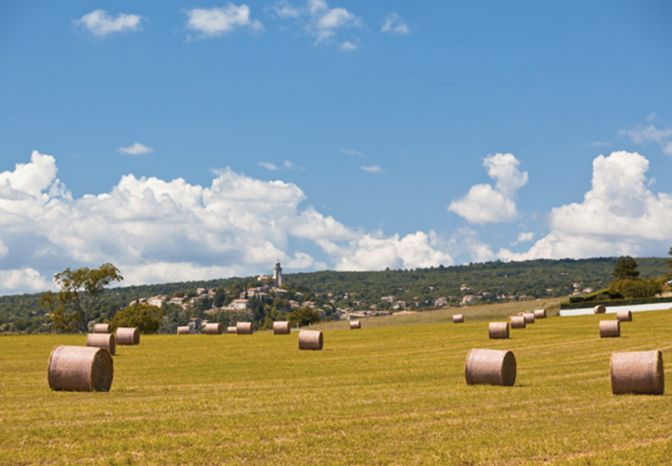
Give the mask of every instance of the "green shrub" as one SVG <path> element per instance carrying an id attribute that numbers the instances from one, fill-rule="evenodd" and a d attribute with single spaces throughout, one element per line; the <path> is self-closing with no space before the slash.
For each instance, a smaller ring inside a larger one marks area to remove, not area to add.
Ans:
<path id="1" fill-rule="evenodd" d="M 305 326 L 314 323 L 321 322 L 320 312 L 314 310 L 309 307 L 302 307 L 291 312 L 288 316 L 290 323 L 293 328 L 297 323 L 301 326 Z"/>
<path id="2" fill-rule="evenodd" d="M 611 297 L 615 299 L 632 298 L 651 298 L 663 292 L 663 286 L 660 280 L 653 278 L 649 278 L 648 280 L 630 279 L 624 279 L 613 282 L 609 288 L 609 293 Z"/>
<path id="3" fill-rule="evenodd" d="M 120 327 L 137 327 L 142 334 L 152 334 L 157 333 L 161 324 L 164 312 L 162 308 L 144 303 L 137 303 L 117 312 L 111 322 L 111 326 L 115 330 Z"/>

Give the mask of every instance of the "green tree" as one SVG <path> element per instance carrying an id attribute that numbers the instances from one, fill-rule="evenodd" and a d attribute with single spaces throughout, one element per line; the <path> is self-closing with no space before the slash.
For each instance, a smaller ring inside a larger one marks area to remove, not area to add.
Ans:
<path id="1" fill-rule="evenodd" d="M 220 287 L 216 289 L 213 302 L 214 307 L 219 308 L 223 306 L 226 299 L 226 292 L 224 288 Z"/>
<path id="2" fill-rule="evenodd" d="M 88 323 L 92 318 L 92 314 L 99 308 L 105 285 L 106 286 L 113 282 L 124 280 L 117 268 L 109 263 L 104 263 L 100 268 L 91 270 L 85 267 L 72 271 L 69 268 L 62 272 L 54 275 L 54 280 L 61 290 L 57 294 L 49 291 L 42 294 L 40 305 L 50 313 L 54 329 L 70 332 L 88 333 Z"/>
<path id="3" fill-rule="evenodd" d="M 150 334 L 157 333 L 161 324 L 164 313 L 162 308 L 144 303 L 136 303 L 128 307 L 117 312 L 111 322 L 111 327 L 115 330 L 120 327 L 137 327 L 142 334 Z"/>
<path id="4" fill-rule="evenodd" d="M 163 308 L 164 314 L 159 329 L 159 333 L 166 334 L 175 334 L 178 326 L 185 326 L 189 324 L 189 315 L 181 309 L 181 307 L 175 304 L 168 304 Z"/>
<path id="5" fill-rule="evenodd" d="M 288 319 L 292 328 L 297 323 L 301 326 L 305 326 L 314 323 L 320 322 L 321 318 L 319 312 L 314 310 L 309 307 L 301 307 L 303 308 L 296 309 L 290 313 L 289 312 Z"/>
<path id="6" fill-rule="evenodd" d="M 630 279 L 637 279 L 641 273 L 637 269 L 638 266 L 636 261 L 632 257 L 628 256 L 621 256 L 614 269 L 613 275 L 617 280 Z"/>
<path id="7" fill-rule="evenodd" d="M 670 274 L 667 275 L 668 278 L 672 278 L 672 259 L 666 259 L 668 266 L 671 270 L 670 269 Z M 672 256 L 672 246 L 669 251 L 668 254 Z"/>

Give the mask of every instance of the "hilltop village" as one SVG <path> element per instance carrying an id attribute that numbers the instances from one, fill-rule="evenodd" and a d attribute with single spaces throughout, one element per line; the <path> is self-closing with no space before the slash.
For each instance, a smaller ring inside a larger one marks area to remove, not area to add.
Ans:
<path id="1" fill-rule="evenodd" d="M 162 295 L 140 298 L 128 304 L 145 303 L 155 306 L 177 305 L 185 312 L 199 306 L 206 313 L 211 315 L 220 311 L 243 312 L 250 311 L 255 302 L 268 305 L 284 312 L 306 307 L 318 312 L 321 320 L 346 320 L 388 315 L 413 313 L 422 308 L 440 308 L 458 306 L 466 306 L 487 300 L 511 300 L 526 301 L 529 297 L 525 294 L 494 294 L 488 291 L 479 290 L 472 293 L 468 284 L 462 284 L 460 289 L 462 296 L 443 296 L 432 299 L 424 299 L 415 295 L 411 301 L 396 299 L 394 295 L 380 296 L 380 303 L 367 303 L 353 299 L 349 292 L 337 293 L 312 293 L 308 290 L 300 291 L 284 283 L 281 264 L 277 260 L 271 276 L 261 275 L 256 278 L 256 283 L 246 283 L 244 289 L 235 285 L 219 288 L 200 288 L 190 291 L 177 291 L 172 296 Z M 579 296 L 593 292 L 593 288 L 583 288 L 580 283 L 573 283 L 570 296 Z M 428 286 L 428 291 L 433 291 L 435 286 Z M 400 288 L 403 294 L 410 291 Z M 555 290 L 548 288 L 546 292 L 551 293 Z"/>

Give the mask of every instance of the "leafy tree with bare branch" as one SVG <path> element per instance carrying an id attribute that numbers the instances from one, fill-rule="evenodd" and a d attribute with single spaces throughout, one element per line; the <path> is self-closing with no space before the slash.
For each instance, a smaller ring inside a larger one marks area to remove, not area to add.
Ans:
<path id="1" fill-rule="evenodd" d="M 87 333 L 89 322 L 93 313 L 100 305 L 104 287 L 113 282 L 120 282 L 123 278 L 116 267 L 109 263 L 104 263 L 100 268 L 91 270 L 85 267 L 72 271 L 68 268 L 64 271 L 54 275 L 54 280 L 61 290 L 57 294 L 50 291 L 44 292 L 39 304 L 50 314 L 53 325 L 52 329 L 68 332 L 76 332 Z"/>

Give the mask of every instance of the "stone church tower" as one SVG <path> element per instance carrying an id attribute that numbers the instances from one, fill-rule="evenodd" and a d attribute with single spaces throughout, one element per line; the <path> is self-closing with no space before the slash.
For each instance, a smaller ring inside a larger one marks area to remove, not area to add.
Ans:
<path id="1" fill-rule="evenodd" d="M 282 273 L 282 269 L 279 260 L 278 260 L 273 271 L 274 284 L 276 288 L 278 288 L 282 286 L 283 282 Z"/>

